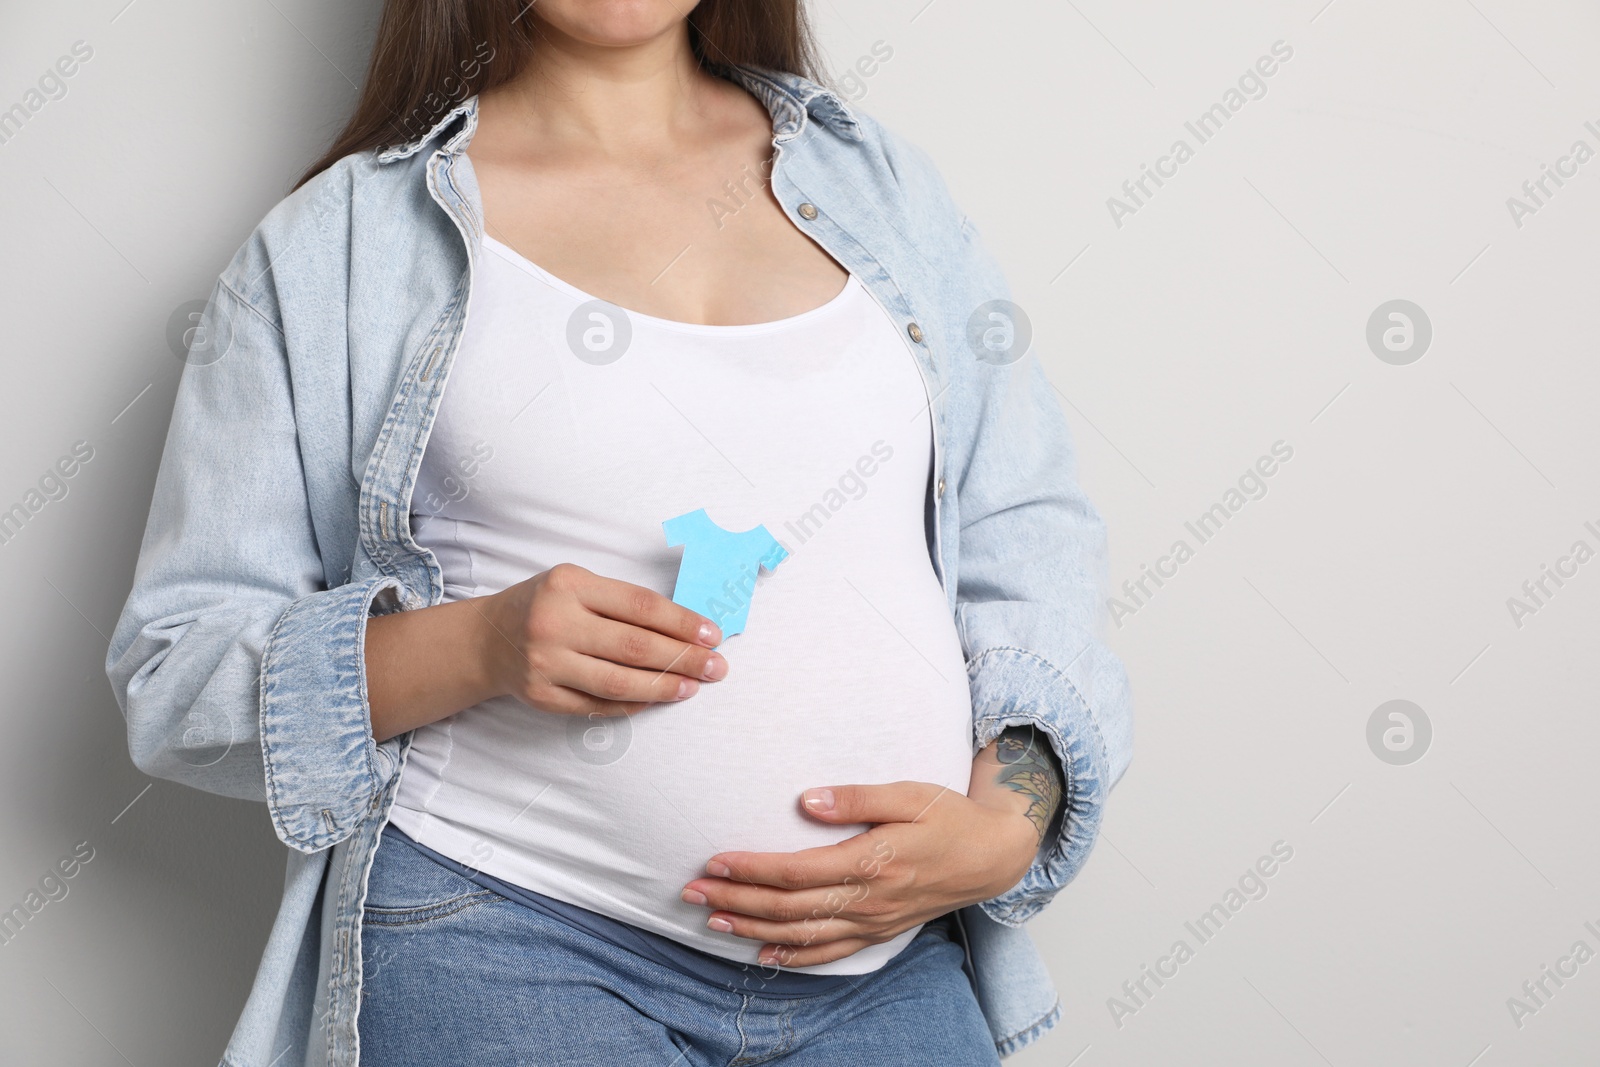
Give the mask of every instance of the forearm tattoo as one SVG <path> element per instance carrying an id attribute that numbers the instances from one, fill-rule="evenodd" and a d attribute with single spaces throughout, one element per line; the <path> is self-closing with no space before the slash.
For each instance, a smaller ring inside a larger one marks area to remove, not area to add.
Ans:
<path id="1" fill-rule="evenodd" d="M 1030 726 L 1014 726 L 1004 730 L 996 740 L 996 754 L 1001 767 L 998 779 L 1000 784 L 1027 797 L 1030 803 L 1025 814 L 1033 822 L 1042 842 L 1061 803 L 1063 791 L 1062 774 L 1047 740 Z"/>

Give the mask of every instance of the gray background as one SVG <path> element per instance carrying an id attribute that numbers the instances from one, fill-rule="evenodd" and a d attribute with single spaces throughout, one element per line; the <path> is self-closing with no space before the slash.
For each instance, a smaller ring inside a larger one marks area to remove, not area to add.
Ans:
<path id="1" fill-rule="evenodd" d="M 1600 150 L 1595 4 L 1477 0 L 1159 4 L 829 0 L 815 8 L 831 69 L 844 72 L 881 40 L 894 55 L 852 89 L 862 106 L 928 149 L 1009 273 L 1078 438 L 1083 481 L 1109 521 L 1116 584 L 1153 562 L 1277 440 L 1293 446 L 1292 460 L 1113 635 L 1135 679 L 1136 759 L 1110 804 L 1105 836 L 1084 873 L 1034 925 L 1066 1003 L 1063 1025 L 1015 1064 L 1572 1064 L 1597 1062 L 1600 960 L 1590 961 L 1519 1027 L 1506 1001 L 1580 939 L 1600 951 L 1600 856 L 1593 817 L 1598 561 L 1590 561 L 1519 628 L 1506 602 L 1600 520 L 1595 470 L 1597 159 L 1518 226 L 1505 202 L 1580 139 Z M 95 456 L 0 553 L 4 601 L 5 740 L 0 753 L 0 909 L 18 903 L 56 861 L 87 840 L 95 857 L 0 955 L 6 1063 L 214 1064 L 244 998 L 281 886 L 282 855 L 261 808 L 145 779 L 127 759 L 122 723 L 101 670 L 106 637 L 126 593 L 179 368 L 166 337 L 175 308 L 204 296 L 233 250 L 339 125 L 366 61 L 376 2 L 103 0 L 45 5 L 4 2 L 0 107 L 9 107 L 79 39 L 95 54 L 0 152 L 0 293 L 9 344 L 0 503 L 8 508 L 81 439 Z M 1114 224 L 1106 199 L 1157 157 L 1279 39 L 1294 55 L 1137 213 Z M 1381 362 L 1365 343 L 1368 316 L 1392 299 L 1413 300 L 1432 320 L 1432 346 L 1409 366 Z M 1368 717 L 1393 698 L 1416 702 L 1434 730 L 1425 758 L 1397 767 L 1368 748 Z M 1206 945 L 1185 929 L 1280 840 L 1294 854 Z M 1133 1013 L 1115 1020 L 1107 1001 L 1182 938 L 1195 954 Z"/>

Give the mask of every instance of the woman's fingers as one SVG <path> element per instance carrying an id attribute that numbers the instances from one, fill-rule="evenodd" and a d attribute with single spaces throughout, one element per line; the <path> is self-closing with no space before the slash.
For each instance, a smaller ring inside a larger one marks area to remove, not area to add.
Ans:
<path id="1" fill-rule="evenodd" d="M 792 922 L 831 916 L 865 918 L 884 913 L 881 901 L 866 902 L 872 895 L 871 884 L 861 879 L 823 888 L 788 891 L 718 879 L 691 880 L 681 895 L 685 902 L 720 911 L 780 922 Z"/>
<path id="2" fill-rule="evenodd" d="M 849 939 L 870 940 L 869 931 L 864 930 L 852 921 L 838 917 L 823 917 L 788 923 L 783 923 L 730 913 L 716 913 L 707 920 L 708 928 L 752 940 L 782 945 L 809 947 Z"/>
<path id="3" fill-rule="evenodd" d="M 727 875 L 698 878 L 687 883 L 681 896 L 685 902 L 713 909 L 708 918 L 708 927 L 748 939 L 809 946 L 855 938 L 880 940 L 906 926 L 907 911 L 897 900 L 896 887 L 879 880 L 893 851 L 886 842 L 865 833 L 835 845 L 788 854 L 725 853 L 707 867 Z"/>
<path id="4" fill-rule="evenodd" d="M 721 643 L 722 635 L 715 623 L 648 588 L 582 571 L 583 577 L 574 580 L 574 591 L 580 603 L 594 613 L 621 622 L 644 628 L 677 640 L 710 648 Z M 566 581 L 565 575 L 557 581 Z"/>
<path id="5" fill-rule="evenodd" d="M 686 699 L 698 691 L 699 682 L 672 671 L 633 668 L 608 660 L 568 650 L 556 658 L 552 678 L 559 686 L 578 691 L 606 704 L 639 704 L 641 708 L 651 703 L 670 702 Z M 576 709 L 586 713 L 598 710 L 592 707 Z"/>
<path id="6" fill-rule="evenodd" d="M 574 637 L 572 650 L 591 657 L 630 667 L 672 673 L 693 679 L 718 680 L 727 674 L 727 662 L 721 655 L 702 645 L 685 642 L 639 626 L 593 615 Z"/>
<path id="7" fill-rule="evenodd" d="M 784 853 L 730 852 L 719 853 L 708 862 L 706 870 L 713 877 L 791 890 L 836 886 L 851 880 L 869 880 L 879 876 L 887 862 L 894 858 L 894 849 L 887 841 L 869 831 L 834 844 Z"/>
<path id="8" fill-rule="evenodd" d="M 799 946 L 783 944 L 767 944 L 757 953 L 761 963 L 768 966 L 801 967 L 827 963 L 850 956 L 873 943 L 859 938 L 845 938 L 837 941 L 808 946 Z"/>
<path id="9" fill-rule="evenodd" d="M 633 702 L 605 700 L 583 691 L 565 686 L 545 686 L 539 692 L 536 707 L 540 710 L 556 714 L 610 718 L 631 715 L 653 705 L 649 702 Z"/>
<path id="10" fill-rule="evenodd" d="M 562 564 L 492 597 L 491 606 L 497 609 L 485 615 L 501 642 L 487 666 L 489 673 L 506 680 L 506 689 L 533 708 L 557 714 L 628 715 L 652 704 L 682 700 L 696 694 L 701 680 L 714 681 L 726 676 L 727 660 L 710 649 L 722 640 L 721 630 L 707 619 L 648 588 L 597 575 L 579 565 Z"/>
<path id="11" fill-rule="evenodd" d="M 808 788 L 801 794 L 801 807 L 810 815 L 821 820 L 836 823 L 865 823 L 918 822 L 940 801 L 948 797 L 953 801 L 964 796 L 943 786 L 917 781 L 899 781 L 885 784 L 853 785 Z"/>

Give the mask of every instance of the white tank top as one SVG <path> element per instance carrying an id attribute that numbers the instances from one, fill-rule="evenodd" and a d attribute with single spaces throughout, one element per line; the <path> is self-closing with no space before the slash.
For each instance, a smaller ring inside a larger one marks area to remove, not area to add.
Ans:
<path id="1" fill-rule="evenodd" d="M 486 236 L 465 330 L 421 465 L 412 505 L 414 534 L 440 561 L 446 602 L 492 594 L 565 561 L 672 596 L 686 545 L 662 523 L 697 511 L 733 534 L 762 526 L 789 555 L 754 580 L 744 631 L 723 641 L 730 673 L 686 701 L 657 705 L 626 719 L 592 719 L 539 712 L 509 697 L 487 701 L 415 731 L 391 816 L 398 828 L 444 855 L 498 878 L 736 961 L 754 962 L 760 943 L 707 929 L 710 909 L 682 903 L 679 892 L 719 850 L 791 851 L 838 842 L 865 828 L 828 826 L 802 814 L 797 797 L 805 787 L 916 780 L 966 793 L 972 760 L 970 699 L 961 644 L 930 560 L 922 516 L 933 447 L 927 394 L 898 328 L 853 275 L 830 302 L 797 316 L 763 324 L 716 326 L 681 323 L 607 307 Z M 818 973 L 864 973 L 884 965 L 916 934 L 915 929 L 832 964 L 796 969 Z M 698 518 L 673 529 L 705 535 Z"/>

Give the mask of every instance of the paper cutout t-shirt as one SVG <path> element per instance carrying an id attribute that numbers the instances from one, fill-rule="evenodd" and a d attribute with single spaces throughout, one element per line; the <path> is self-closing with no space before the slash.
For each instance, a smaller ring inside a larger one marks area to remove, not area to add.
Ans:
<path id="1" fill-rule="evenodd" d="M 707 597 L 758 579 L 741 633 L 721 646 L 729 674 L 682 701 L 665 701 L 617 719 L 539 712 L 507 695 L 414 730 L 390 817 L 412 839 L 490 876 L 721 957 L 754 964 L 760 943 L 707 928 L 708 910 L 682 902 L 680 892 L 717 850 L 788 851 L 835 844 L 864 830 L 810 819 L 797 801 L 805 787 L 917 780 L 965 793 L 972 773 L 972 709 L 961 642 L 932 562 L 925 523 L 933 440 L 928 394 L 904 331 L 854 276 L 831 301 L 791 318 L 751 325 L 701 326 L 628 312 L 602 331 L 596 317 L 621 316 L 486 235 L 474 272 L 469 312 L 418 472 L 408 515 L 414 538 L 437 559 L 445 602 L 496 593 L 564 562 L 671 597 L 681 579 Z M 916 928 L 836 961 L 799 970 L 857 975 L 880 968 L 915 936 Z M 589 633 L 625 658 L 618 629 L 597 625 Z M 597 358 L 583 331 L 609 336 L 618 347 Z M 727 571 L 713 561 L 726 550 L 739 565 Z M 722 625 L 737 632 L 737 606 Z"/>
<path id="2" fill-rule="evenodd" d="M 675 602 L 709 618 L 721 628 L 724 640 L 744 631 L 760 568 L 770 572 L 789 554 L 761 524 L 744 532 L 732 532 L 722 528 L 702 508 L 662 522 L 669 547 L 685 547 L 672 598 Z"/>

